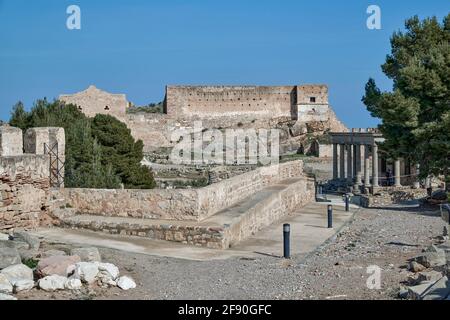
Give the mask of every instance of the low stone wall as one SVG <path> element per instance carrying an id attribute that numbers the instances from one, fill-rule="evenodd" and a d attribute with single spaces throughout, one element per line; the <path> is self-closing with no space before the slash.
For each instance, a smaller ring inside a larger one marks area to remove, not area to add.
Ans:
<path id="1" fill-rule="evenodd" d="M 52 191 L 52 199 L 61 199 L 60 203 L 70 208 L 74 208 L 79 214 L 86 214 L 117 217 L 128 217 L 152 219 L 185 220 L 197 220 L 199 215 L 198 204 L 198 196 L 196 190 L 175 189 L 171 190 L 162 189 L 144 190 L 137 190 L 115 189 L 111 190 L 101 189 L 88 189 L 66 188 Z"/>
<path id="2" fill-rule="evenodd" d="M 46 224 L 48 217 L 48 206 L 50 182 L 49 179 L 49 157 L 46 155 L 20 155 L 22 156 L 0 157 L 0 230 L 7 230 L 15 228 L 35 228 L 42 224 Z"/>
<path id="3" fill-rule="evenodd" d="M 266 199 L 247 211 L 238 222 L 230 226 L 229 230 L 224 230 L 227 234 L 227 243 L 223 244 L 227 247 L 235 245 L 241 241 L 246 239 L 263 228 L 292 214 L 296 208 L 301 207 L 314 200 L 315 192 L 314 181 L 311 179 L 304 178 L 291 184 L 286 188 Z"/>
<path id="4" fill-rule="evenodd" d="M 161 240 L 171 241 L 191 245 L 217 249 L 226 249 L 247 238 L 261 229 L 295 212 L 296 208 L 306 205 L 314 199 L 314 180 L 306 178 L 286 179 L 271 187 L 275 190 L 270 197 L 264 199 L 219 227 L 215 221 L 213 226 L 208 226 L 207 220 L 199 225 L 191 223 L 172 221 L 174 222 L 162 224 L 158 221 L 144 220 L 131 222 L 125 219 L 115 218 L 106 220 L 78 217 L 65 217 L 61 219 L 61 226 L 76 229 L 83 229 L 120 235 L 129 235 Z"/>
<path id="5" fill-rule="evenodd" d="M 375 195 L 361 195 L 361 206 L 367 208 L 376 207 L 380 207 L 402 202 L 415 199 L 420 199 L 426 197 L 427 193 L 426 189 L 413 189 L 410 187 L 392 187 L 388 188 L 383 188 L 378 191 Z"/>
<path id="6" fill-rule="evenodd" d="M 164 190 L 157 189 L 149 190 L 125 190 L 79 189 L 64 189 L 52 191 L 52 199 L 64 199 L 66 206 L 73 208 L 80 214 L 86 214 L 119 217 L 127 217 L 172 220 L 189 220 L 200 221 L 229 206 L 253 194 L 268 185 L 285 179 L 303 176 L 303 161 L 295 161 L 269 167 L 262 167 L 255 170 L 209 186 L 204 188 L 194 189 L 186 189 Z"/>

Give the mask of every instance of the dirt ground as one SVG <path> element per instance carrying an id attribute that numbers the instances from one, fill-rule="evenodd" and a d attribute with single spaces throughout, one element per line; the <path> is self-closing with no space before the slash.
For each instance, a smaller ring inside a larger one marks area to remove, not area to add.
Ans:
<path id="1" fill-rule="evenodd" d="M 36 289 L 16 296 L 20 299 L 185 299 L 193 300 L 202 299 L 251 299 L 398 299 L 399 286 L 411 273 L 406 270 L 407 260 L 417 255 L 425 248 L 431 244 L 436 236 L 441 235 L 445 222 L 436 214 L 436 209 L 402 208 L 386 208 L 382 209 L 362 209 L 355 215 L 354 220 L 343 229 L 335 238 L 308 255 L 300 255 L 288 260 L 267 256 L 261 256 L 257 258 L 233 258 L 203 262 L 143 255 L 108 249 L 100 249 L 103 261 L 116 264 L 122 273 L 130 276 L 137 282 L 137 288 L 129 291 L 123 291 L 117 288 L 100 288 L 95 286 L 75 293 L 65 292 L 46 293 Z M 381 289 L 368 289 L 366 283 L 371 274 L 367 273 L 367 268 L 373 265 L 381 267 Z M 47 244 L 48 248 L 63 248 L 68 246 Z"/>

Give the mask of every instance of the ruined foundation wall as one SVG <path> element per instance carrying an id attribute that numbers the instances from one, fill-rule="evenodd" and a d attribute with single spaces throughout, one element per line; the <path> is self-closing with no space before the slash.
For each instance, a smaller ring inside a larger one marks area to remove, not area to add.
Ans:
<path id="1" fill-rule="evenodd" d="M 259 168 L 255 170 L 209 186 L 204 188 L 186 190 L 186 189 L 163 190 L 159 189 L 147 190 L 131 190 L 119 189 L 113 190 L 91 189 L 74 189 L 68 188 L 53 191 L 52 197 L 56 199 L 64 199 L 67 206 L 73 208 L 80 214 L 85 214 L 122 217 L 171 220 L 187 220 L 200 221 L 262 189 L 266 185 L 276 183 L 285 179 L 303 176 L 303 161 L 295 161 L 276 166 Z"/>

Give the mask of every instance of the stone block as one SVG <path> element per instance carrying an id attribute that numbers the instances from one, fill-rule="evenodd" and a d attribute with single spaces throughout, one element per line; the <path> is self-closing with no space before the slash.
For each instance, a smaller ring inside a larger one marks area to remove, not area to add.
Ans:
<path id="1" fill-rule="evenodd" d="M 13 127 L 6 125 L 2 125 L 4 126 L 0 126 L 0 156 L 5 157 L 23 155 L 23 138 L 22 129 Z"/>

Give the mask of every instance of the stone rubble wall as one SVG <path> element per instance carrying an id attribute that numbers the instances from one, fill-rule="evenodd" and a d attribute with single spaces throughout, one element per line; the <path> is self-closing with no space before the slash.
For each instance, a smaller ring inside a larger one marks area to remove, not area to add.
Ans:
<path id="1" fill-rule="evenodd" d="M 21 129 L 6 125 L 0 127 L 0 231 L 6 231 L 17 228 L 35 228 L 41 225 L 51 223 L 51 218 L 49 217 L 50 205 L 49 195 L 50 191 L 50 156 L 44 153 L 44 143 L 53 144 L 57 142 L 62 159 L 64 159 L 65 140 L 63 128 L 37 128 L 29 129 L 24 136 Z"/>
<path id="2" fill-rule="evenodd" d="M 117 189 L 113 190 L 91 189 L 75 189 L 67 188 L 52 191 L 52 199 L 64 199 L 63 206 L 74 209 L 79 214 L 100 215 L 114 217 L 128 217 L 149 219 L 201 221 L 219 211 L 253 194 L 268 185 L 290 178 L 303 177 L 303 161 L 294 161 L 283 164 L 259 168 L 255 170 L 203 188 L 195 189 L 183 189 L 163 190 L 159 189 L 147 190 L 135 190 Z"/>
<path id="3" fill-rule="evenodd" d="M 36 228 L 47 221 L 49 210 L 49 191 L 50 187 L 49 174 L 49 156 L 45 155 L 21 155 L 23 156 L 0 157 L 0 231 L 4 231 L 16 228 Z"/>
<path id="4" fill-rule="evenodd" d="M 419 199 L 427 197 L 427 193 L 426 189 L 415 189 L 405 186 L 400 187 L 392 187 L 380 189 L 375 195 L 361 195 L 361 206 L 368 208 L 378 207 L 385 206 L 410 200 Z"/>

